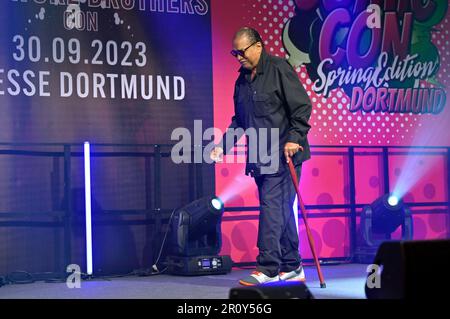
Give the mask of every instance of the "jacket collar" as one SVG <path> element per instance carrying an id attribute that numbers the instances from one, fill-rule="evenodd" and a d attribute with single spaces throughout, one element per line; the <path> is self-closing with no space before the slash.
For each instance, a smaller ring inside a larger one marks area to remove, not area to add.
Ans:
<path id="1" fill-rule="evenodd" d="M 263 47 L 261 54 L 260 59 L 257 66 L 257 74 L 263 74 L 264 72 L 264 67 L 266 63 L 267 58 L 268 56 L 266 52 Z"/>
<path id="2" fill-rule="evenodd" d="M 256 68 L 257 71 L 255 72 L 258 74 L 263 74 L 264 72 L 264 66 L 268 57 L 268 55 L 263 47 L 261 54 L 258 64 Z M 238 71 L 238 72 L 243 73 L 249 73 L 250 71 L 241 66 Z"/>

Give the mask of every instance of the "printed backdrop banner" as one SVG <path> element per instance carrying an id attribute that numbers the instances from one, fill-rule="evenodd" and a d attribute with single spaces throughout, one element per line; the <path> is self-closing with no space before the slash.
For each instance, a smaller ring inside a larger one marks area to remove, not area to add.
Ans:
<path id="1" fill-rule="evenodd" d="M 334 149 L 330 146 L 439 146 L 448 147 L 450 143 L 449 63 L 450 55 L 449 34 L 450 28 L 448 0 L 344 0 L 340 1 L 314 0 L 229 0 L 212 2 L 213 58 L 215 126 L 223 130 L 229 125 L 234 110 L 232 95 L 239 68 L 239 62 L 229 54 L 234 33 L 242 26 L 250 26 L 259 30 L 269 54 L 285 58 L 293 65 L 313 104 L 310 125 L 309 140 L 312 145 L 329 146 L 326 150 L 336 153 L 324 155 L 321 149 L 313 148 L 312 158 L 303 165 L 300 189 L 306 205 L 350 205 L 349 160 L 346 148 Z M 254 262 L 258 253 L 256 243 L 258 224 L 258 211 L 259 195 L 252 178 L 244 176 L 244 164 L 224 164 L 216 165 L 216 193 L 225 200 L 225 205 L 236 209 L 225 213 L 226 219 L 223 223 L 223 253 L 230 253 L 235 262 Z M 419 166 L 406 183 L 409 187 L 404 197 L 405 203 L 448 202 L 446 155 L 423 154 L 412 156 L 391 156 L 389 163 L 389 182 L 392 191 L 405 172 L 411 173 L 411 167 Z M 310 221 L 318 253 L 321 258 L 347 258 L 350 254 L 350 211 L 345 209 L 312 209 L 308 211 L 315 216 Z M 384 194 L 383 163 L 380 148 L 373 148 L 373 155 L 355 156 L 356 204 L 367 204 Z M 414 209 L 414 220 L 414 239 L 447 238 L 448 213 L 446 207 Z M 300 218 L 300 251 L 305 258 L 311 258 L 303 225 Z M 400 238 L 398 230 L 393 238 Z"/>
<path id="2" fill-rule="evenodd" d="M 354 0 L 336 1 L 314 0 L 274 0 L 262 1 L 253 0 L 214 2 L 214 6 L 221 7 L 213 16 L 214 52 L 215 61 L 214 74 L 221 86 L 215 90 L 215 108 L 229 111 L 225 114 L 216 116 L 216 127 L 226 127 L 230 122 L 232 86 L 238 73 L 228 72 L 231 65 L 239 66 L 229 53 L 233 32 L 240 27 L 248 25 L 259 30 L 269 53 L 286 58 L 295 68 L 313 103 L 311 122 L 310 143 L 317 145 L 450 145 L 450 132 L 441 130 L 450 120 L 448 89 L 450 82 L 449 62 L 450 58 L 448 6 L 448 0 L 423 1 L 419 0 L 385 1 Z M 240 13 L 236 18 L 235 11 Z"/>
<path id="3" fill-rule="evenodd" d="M 172 130 L 177 127 L 193 127 L 193 119 L 202 119 L 206 125 L 212 126 L 212 80 L 210 2 L 205 0 L 185 1 L 112 1 L 91 0 L 76 1 L 8 0 L 2 6 L 0 13 L 0 105 L 2 115 L 0 119 L 0 142 L 78 142 L 86 140 L 105 143 L 169 143 Z"/>
<path id="4" fill-rule="evenodd" d="M 81 143 L 87 140 L 92 143 L 137 144 L 172 144 L 171 133 L 177 126 L 192 129 L 195 119 L 203 120 L 204 127 L 213 126 L 212 87 L 211 27 L 210 1 L 205 0 L 79 0 L 3 0 L 0 10 L 0 143 L 21 142 L 44 143 Z M 160 199 L 153 195 L 156 176 L 153 159 L 123 154 L 119 157 L 91 157 L 94 237 L 94 269 L 103 273 L 126 273 L 139 268 L 152 266 L 160 244 L 158 230 L 150 230 L 142 226 L 145 215 L 125 216 L 113 213 L 134 210 L 142 211 L 154 208 L 171 209 L 185 205 L 191 201 L 189 165 L 175 165 L 168 156 L 161 160 Z M 61 211 L 65 206 L 65 175 L 70 177 L 73 216 L 80 226 L 84 215 L 84 192 L 83 157 L 72 156 L 70 172 L 65 172 L 62 157 L 40 156 L 29 156 L 28 150 L 61 152 L 63 147 L 45 146 L 35 147 L 20 145 L 18 154 L 3 153 L 4 149 L 17 151 L 16 147 L 2 145 L 0 162 L 0 217 L 5 212 L 40 212 Z M 32 228 L 0 227 L 0 275 L 22 268 L 32 273 L 65 268 L 60 257 L 69 252 L 64 248 L 62 233 L 50 228 Z M 84 233 L 77 225 L 71 237 L 73 241 L 72 262 L 85 266 Z M 203 190 L 212 194 L 214 180 L 212 164 L 202 170 Z M 138 148 L 92 146 L 92 152 L 127 152 Z M 53 219 L 36 213 L 31 218 L 46 222 Z M 121 226 L 97 225 L 105 220 Z M 72 152 L 80 151 L 82 147 L 73 147 Z M 138 149 L 151 152 L 153 147 Z M 164 153 L 171 149 L 166 147 L 160 151 Z M 131 224 L 123 223 L 132 218 Z"/>

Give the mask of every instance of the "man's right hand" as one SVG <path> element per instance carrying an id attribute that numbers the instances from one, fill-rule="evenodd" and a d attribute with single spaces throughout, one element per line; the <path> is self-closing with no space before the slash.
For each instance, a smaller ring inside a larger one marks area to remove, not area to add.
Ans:
<path id="1" fill-rule="evenodd" d="M 215 147 L 211 152 L 210 154 L 210 158 L 215 162 L 223 162 L 223 148 L 219 147 Z"/>

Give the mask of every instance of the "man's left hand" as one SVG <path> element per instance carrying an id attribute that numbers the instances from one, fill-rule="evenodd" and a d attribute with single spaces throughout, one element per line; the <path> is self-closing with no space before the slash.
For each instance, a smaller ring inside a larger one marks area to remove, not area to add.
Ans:
<path id="1" fill-rule="evenodd" d="M 290 157 L 295 156 L 293 155 L 299 151 L 303 151 L 303 147 L 300 145 L 296 143 L 288 142 L 287 144 L 286 142 L 284 149 L 284 153 L 286 160 L 287 163 L 289 163 L 289 161 Z"/>

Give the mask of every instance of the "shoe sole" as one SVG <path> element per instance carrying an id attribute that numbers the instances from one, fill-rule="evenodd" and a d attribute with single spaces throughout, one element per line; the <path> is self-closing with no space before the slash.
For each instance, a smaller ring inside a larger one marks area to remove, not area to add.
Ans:
<path id="1" fill-rule="evenodd" d="M 254 286 L 258 284 L 249 283 L 241 280 L 240 280 L 239 283 L 240 284 L 244 286 Z"/>
<path id="2" fill-rule="evenodd" d="M 283 281 L 301 282 L 306 282 L 306 278 L 302 278 L 300 279 L 287 279 Z"/>
<path id="3" fill-rule="evenodd" d="M 254 286 L 267 283 L 276 282 L 280 281 L 282 280 L 267 281 L 269 282 L 259 283 L 257 284 L 251 283 L 244 281 L 240 280 L 239 283 L 240 284 L 244 286 Z"/>

